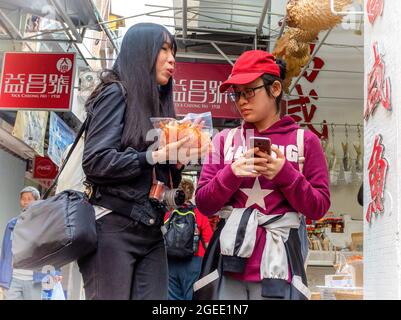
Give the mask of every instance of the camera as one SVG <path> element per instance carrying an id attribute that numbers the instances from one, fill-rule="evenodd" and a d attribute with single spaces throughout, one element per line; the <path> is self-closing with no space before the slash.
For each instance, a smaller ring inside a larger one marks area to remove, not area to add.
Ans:
<path id="1" fill-rule="evenodd" d="M 162 182 L 158 181 L 152 185 L 149 195 L 150 200 L 153 202 L 157 202 L 163 205 L 170 207 L 175 207 L 183 205 L 185 201 L 185 194 L 183 190 L 179 189 L 170 189 Z"/>

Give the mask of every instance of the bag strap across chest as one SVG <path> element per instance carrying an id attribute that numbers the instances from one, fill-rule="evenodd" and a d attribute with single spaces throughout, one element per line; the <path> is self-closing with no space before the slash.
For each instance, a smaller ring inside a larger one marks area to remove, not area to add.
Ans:
<path id="1" fill-rule="evenodd" d="M 304 129 L 301 129 L 301 128 L 297 130 L 297 139 L 298 157 L 299 170 L 302 174 L 305 160 L 304 153 Z"/>

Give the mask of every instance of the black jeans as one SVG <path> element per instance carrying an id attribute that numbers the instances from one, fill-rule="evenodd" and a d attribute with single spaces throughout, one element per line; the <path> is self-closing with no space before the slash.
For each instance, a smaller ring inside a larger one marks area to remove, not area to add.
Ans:
<path id="1" fill-rule="evenodd" d="M 98 237 L 98 247 L 95 252 L 80 259 L 78 263 L 83 277 L 86 299 L 91 300 L 167 300 L 168 283 L 167 260 L 163 237 L 159 227 L 150 227 L 130 218 L 113 212 L 108 214 L 96 221 Z"/>

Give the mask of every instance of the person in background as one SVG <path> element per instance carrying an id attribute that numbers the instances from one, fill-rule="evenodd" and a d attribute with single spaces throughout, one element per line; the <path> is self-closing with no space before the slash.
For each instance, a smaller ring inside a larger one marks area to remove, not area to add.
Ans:
<path id="1" fill-rule="evenodd" d="M 201 214 L 197 208 L 191 201 L 195 190 L 193 182 L 188 179 L 183 179 L 180 184 L 179 188 L 183 190 L 185 194 L 185 203 L 176 209 L 183 212 L 190 210 L 195 213 L 196 224 L 198 229 L 199 237 L 198 251 L 194 255 L 192 258 L 176 258 L 168 257 L 169 280 L 168 293 L 168 300 L 192 300 L 193 290 L 193 285 L 198 279 L 200 274 L 202 261 L 206 248 L 211 238 L 213 232 L 211 226 L 207 217 Z M 170 216 L 168 212 L 165 217 L 165 221 Z"/>
<path id="2" fill-rule="evenodd" d="M 41 300 L 42 281 L 44 274 L 29 270 L 17 269 L 13 269 L 12 264 L 12 233 L 18 218 L 15 217 L 9 221 L 6 227 L 4 235 L 0 259 L 0 285 L 5 291 L 4 296 L 5 300 Z M 36 188 L 28 186 L 21 190 L 20 195 L 20 206 L 22 211 L 26 210 L 31 203 L 40 199 L 40 193 Z"/>

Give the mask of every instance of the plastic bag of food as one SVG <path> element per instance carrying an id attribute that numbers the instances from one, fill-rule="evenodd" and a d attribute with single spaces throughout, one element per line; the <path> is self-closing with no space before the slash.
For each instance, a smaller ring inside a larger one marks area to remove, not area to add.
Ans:
<path id="1" fill-rule="evenodd" d="M 180 121 L 183 122 L 192 121 L 193 125 L 199 127 L 202 131 L 207 132 L 208 132 L 210 137 L 212 136 L 213 132 L 213 128 L 212 117 L 211 112 L 208 112 L 199 114 L 193 113 L 189 113 Z"/>
<path id="2" fill-rule="evenodd" d="M 188 143 L 190 148 L 199 148 L 205 144 L 210 143 L 213 130 L 211 112 L 199 114 L 189 113 L 181 120 L 177 120 L 173 118 L 152 118 L 150 119 L 155 129 L 159 129 L 159 140 L 161 146 L 180 140 L 186 137 L 191 137 Z"/>

